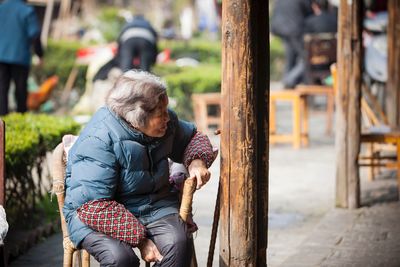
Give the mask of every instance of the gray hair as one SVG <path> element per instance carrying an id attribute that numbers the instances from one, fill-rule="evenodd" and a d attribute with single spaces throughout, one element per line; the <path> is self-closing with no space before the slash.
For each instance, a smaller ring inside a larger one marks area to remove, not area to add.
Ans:
<path id="1" fill-rule="evenodd" d="M 144 71 L 131 70 L 126 72 L 119 77 L 110 91 L 106 98 L 106 104 L 114 113 L 123 118 L 134 127 L 144 127 L 146 124 L 150 115 L 155 109 L 161 100 L 167 98 L 166 85 L 159 77 Z"/>

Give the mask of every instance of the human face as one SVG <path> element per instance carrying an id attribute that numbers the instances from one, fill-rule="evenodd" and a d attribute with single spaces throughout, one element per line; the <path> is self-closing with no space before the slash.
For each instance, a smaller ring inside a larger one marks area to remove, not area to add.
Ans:
<path id="1" fill-rule="evenodd" d="M 168 99 L 166 96 L 165 98 L 161 100 L 155 109 L 150 116 L 145 126 L 140 129 L 139 130 L 148 136 L 153 137 L 161 137 L 165 135 L 167 128 L 167 123 L 168 123 L 170 119 L 168 113 Z"/>

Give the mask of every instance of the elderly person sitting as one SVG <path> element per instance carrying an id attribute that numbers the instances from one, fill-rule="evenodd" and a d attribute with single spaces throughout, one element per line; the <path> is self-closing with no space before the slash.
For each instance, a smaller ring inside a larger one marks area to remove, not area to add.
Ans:
<path id="1" fill-rule="evenodd" d="M 169 166 L 168 159 L 184 164 L 189 172 L 190 179 L 196 179 L 198 189 L 208 182 L 210 175 L 208 168 L 214 159 L 211 145 L 207 137 L 196 130 L 195 125 L 178 119 L 175 113 L 167 108 L 168 102 L 166 87 L 159 78 L 146 72 L 129 71 L 119 77 L 106 99 L 106 106 L 99 109 L 85 128 L 69 152 L 66 173 L 66 197 L 63 211 L 65 216 L 71 241 L 78 247 L 86 249 L 103 266 L 139 266 L 139 259 L 132 250 L 132 246 L 137 246 L 140 250 L 142 258 L 147 261 L 156 261 L 156 266 L 189 266 L 192 252 L 187 244 L 190 237 L 187 233 L 187 226 L 178 215 L 179 201 L 179 193 L 169 181 Z"/>

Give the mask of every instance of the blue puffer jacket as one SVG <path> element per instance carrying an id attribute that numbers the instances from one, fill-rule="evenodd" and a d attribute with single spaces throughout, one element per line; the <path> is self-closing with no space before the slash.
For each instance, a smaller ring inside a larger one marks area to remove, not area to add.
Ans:
<path id="1" fill-rule="evenodd" d="M 78 247 L 84 238 L 93 231 L 78 219 L 76 211 L 80 206 L 90 200 L 105 199 L 113 199 L 122 204 L 131 212 L 145 225 L 162 217 L 174 213 L 178 213 L 179 201 L 177 193 L 171 186 L 169 182 L 169 170 L 167 157 L 176 162 L 182 162 L 184 150 L 197 130 L 193 124 L 179 120 L 173 111 L 169 111 L 170 120 L 166 134 L 161 138 L 152 138 L 132 129 L 126 122 L 117 116 L 107 108 L 103 107 L 96 113 L 80 135 L 78 139 L 69 152 L 66 173 L 66 196 L 63 210 L 68 227 L 71 241 Z"/>

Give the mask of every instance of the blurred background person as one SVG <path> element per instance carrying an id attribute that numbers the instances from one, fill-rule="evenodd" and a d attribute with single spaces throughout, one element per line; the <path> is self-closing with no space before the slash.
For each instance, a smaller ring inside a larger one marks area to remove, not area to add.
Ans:
<path id="1" fill-rule="evenodd" d="M 143 15 L 140 14 L 135 16 L 124 25 L 120 33 L 117 41 L 118 45 L 116 55 L 102 67 L 98 71 L 93 77 L 93 81 L 100 80 L 108 80 L 108 75 L 113 68 L 117 68 L 122 72 L 133 69 L 139 69 L 145 71 L 150 71 L 151 67 L 155 64 L 158 52 L 157 44 L 158 40 L 158 35 L 157 33 L 151 24 Z"/>
<path id="2" fill-rule="evenodd" d="M 158 51 L 157 44 L 158 35 L 149 21 L 145 19 L 143 15 L 137 15 L 124 26 L 118 38 L 118 48 L 117 59 L 120 69 L 124 72 L 133 68 L 138 68 L 145 71 L 150 71 L 151 66 L 155 63 Z"/>
<path id="3" fill-rule="evenodd" d="M 306 18 L 305 22 L 304 31 L 306 33 L 337 33 L 337 14 L 329 9 L 329 4 L 328 0 L 312 0 L 311 6 L 314 14 Z"/>
<path id="4" fill-rule="evenodd" d="M 311 0 L 278 0 L 280 1 L 275 1 L 271 19 L 271 32 L 275 35 L 282 39 L 285 52 L 285 61 L 284 72 L 282 81 L 285 88 L 293 88 L 302 81 L 305 65 L 304 66 L 303 51 L 304 51 L 303 44 L 304 25 L 306 17 L 313 14 L 311 6 Z"/>
<path id="5" fill-rule="evenodd" d="M 15 83 L 15 96 L 17 108 L 17 112 L 27 112 L 27 99 L 28 93 L 27 82 L 29 74 L 31 62 L 31 47 L 34 46 L 34 51 L 42 63 L 43 51 L 40 39 L 40 29 L 38 20 L 34 8 L 26 4 L 25 0 L 5 0 L 0 6 L 0 115 L 5 115 L 9 112 L 8 107 L 8 96 L 11 80 Z"/>

